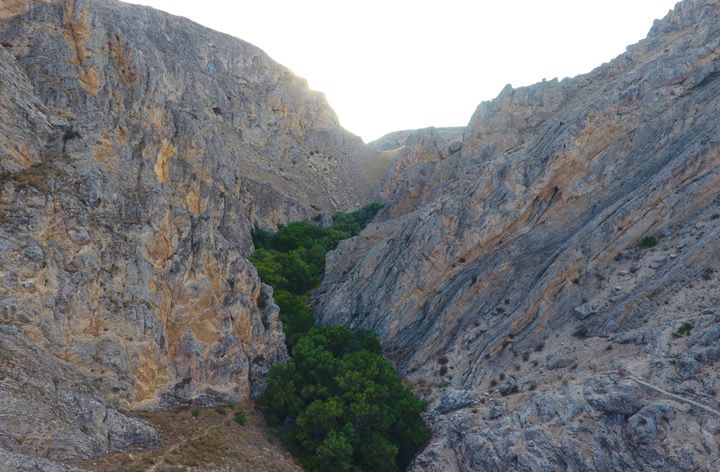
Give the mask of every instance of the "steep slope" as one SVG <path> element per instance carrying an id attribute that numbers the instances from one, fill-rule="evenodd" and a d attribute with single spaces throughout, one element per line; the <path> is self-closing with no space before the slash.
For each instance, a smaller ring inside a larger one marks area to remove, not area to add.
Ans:
<path id="1" fill-rule="evenodd" d="M 251 229 L 314 216 L 313 206 L 329 211 L 361 204 L 370 197 L 359 170 L 375 153 L 343 129 L 321 95 L 308 89 L 305 83 L 250 44 L 157 11 L 108 0 L 18 0 L 0 3 L 0 297 L 0 448 L 3 456 L 25 468 L 58 467 L 27 456 L 40 456 L 58 461 L 85 459 L 112 451 L 157 444 L 158 433 L 146 423 L 125 416 L 121 411 L 242 401 L 261 391 L 268 365 L 286 358 L 284 339 L 272 295 L 245 257 L 252 251 Z"/>
<path id="2" fill-rule="evenodd" d="M 424 173 L 419 173 L 411 155 L 387 175 L 389 202 L 383 219 L 328 255 L 325 280 L 317 296 L 320 322 L 373 328 L 381 335 L 386 350 L 404 375 L 433 401 L 435 440 L 416 461 L 415 470 L 588 470 L 712 470 L 717 465 L 720 421 L 717 387 L 720 335 L 719 260 L 720 208 L 720 130 L 717 125 L 720 98 L 720 1 L 686 0 L 653 27 L 648 37 L 616 59 L 576 79 L 555 80 L 520 89 L 505 88 L 497 99 L 479 105 L 464 133 L 461 152 L 439 159 L 437 136 L 427 135 L 414 155 Z M 407 199 L 404 186 L 418 197 Z"/>
<path id="3" fill-rule="evenodd" d="M 396 218 L 432 201 L 438 192 L 443 192 L 446 184 L 455 174 L 454 168 L 458 160 L 447 158 L 461 151 L 461 143 L 457 139 L 458 133 L 462 133 L 462 129 L 454 128 L 428 128 L 426 129 L 392 133 L 368 145 L 382 149 L 377 160 L 385 158 L 388 162 L 380 179 L 377 193 L 379 201 L 385 202 L 384 218 Z M 398 138 L 402 137 L 402 145 L 389 149 L 383 149 L 387 146 L 395 146 Z"/>
<path id="4" fill-rule="evenodd" d="M 393 150 L 405 146 L 409 137 L 425 130 L 403 130 L 389 133 L 367 144 L 373 148 L 382 151 Z M 454 152 L 458 150 L 461 143 L 464 131 L 464 127 L 446 127 L 434 128 L 430 128 L 445 141 L 452 148 Z"/>

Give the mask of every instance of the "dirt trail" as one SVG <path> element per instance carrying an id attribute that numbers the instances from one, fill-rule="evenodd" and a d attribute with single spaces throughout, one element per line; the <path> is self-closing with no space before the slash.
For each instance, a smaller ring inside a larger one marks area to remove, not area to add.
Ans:
<path id="1" fill-rule="evenodd" d="M 633 375 L 627 375 L 628 378 L 641 385 L 647 388 L 666 397 L 682 403 L 688 404 L 712 414 L 720 417 L 720 411 L 708 406 L 695 401 L 667 391 L 657 386 L 644 381 Z"/>
<path id="2" fill-rule="evenodd" d="M 191 409 L 141 414 L 141 418 L 155 426 L 161 433 L 164 445 L 159 448 L 112 454 L 76 464 L 80 468 L 95 472 L 209 472 L 232 471 L 275 472 L 299 472 L 303 470 L 297 462 L 268 431 L 262 415 L 255 409 L 252 402 L 230 408 L 206 409 Z M 235 420 L 235 414 L 244 413 L 245 421 L 240 424 Z"/>
<path id="3" fill-rule="evenodd" d="M 167 458 L 182 447 L 187 445 L 192 442 L 207 436 L 210 430 L 220 429 L 218 428 L 226 424 L 231 420 L 227 419 L 222 422 L 223 423 L 207 426 L 201 433 L 183 440 L 177 443 L 165 451 L 162 455 L 158 457 L 154 464 L 148 468 L 145 472 L 155 472 L 158 466 L 164 463 Z"/>

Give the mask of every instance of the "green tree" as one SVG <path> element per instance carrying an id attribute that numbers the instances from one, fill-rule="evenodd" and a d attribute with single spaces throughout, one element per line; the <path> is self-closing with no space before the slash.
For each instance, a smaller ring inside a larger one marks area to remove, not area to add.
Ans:
<path id="1" fill-rule="evenodd" d="M 276 234 L 260 230 L 253 235 L 257 250 L 250 257 L 263 281 L 273 286 L 275 300 L 279 307 L 291 360 L 285 363 L 274 365 L 269 373 L 267 391 L 258 401 L 258 405 L 290 451 L 311 471 L 394 471 L 405 467 L 419 448 L 429 439 L 429 432 L 422 419 L 425 404 L 404 387 L 392 366 L 380 355 L 381 349 L 376 335 L 368 330 L 353 330 L 343 327 L 318 327 L 314 325 L 314 315 L 307 303 L 307 294 L 319 285 L 323 273 L 325 253 L 336 248 L 341 240 L 358 234 L 380 209 L 381 205 L 373 204 L 351 213 L 335 213 L 333 228 L 324 228 L 305 222 L 292 223 L 279 229 Z"/>
<path id="2" fill-rule="evenodd" d="M 312 470 L 320 472 L 331 472 L 354 471 L 358 469 L 352 465 L 352 455 L 353 449 L 343 434 L 335 431 L 331 431 L 322 443 L 316 450 L 315 455 L 311 463 Z"/>
<path id="3" fill-rule="evenodd" d="M 286 344 L 291 352 L 299 337 L 307 333 L 315 324 L 314 314 L 311 308 L 307 304 L 307 296 L 303 295 L 294 295 L 287 291 L 281 289 L 274 292 L 274 299 L 280 309 L 280 316 L 286 337 Z"/>
<path id="4" fill-rule="evenodd" d="M 426 405 L 401 385 L 399 377 L 390 364 L 377 353 L 366 349 L 379 350 L 376 338 L 366 331 L 356 332 L 343 327 L 320 328 L 316 326 L 300 337 L 292 352 L 292 359 L 288 362 L 272 368 L 269 377 L 267 393 L 258 401 L 268 421 L 284 430 L 283 438 L 288 446 L 310 470 L 322 470 L 316 461 L 319 449 L 332 434 L 335 442 L 340 434 L 352 451 L 351 464 L 361 470 L 396 470 L 407 465 L 415 453 L 430 437 L 421 415 Z"/>

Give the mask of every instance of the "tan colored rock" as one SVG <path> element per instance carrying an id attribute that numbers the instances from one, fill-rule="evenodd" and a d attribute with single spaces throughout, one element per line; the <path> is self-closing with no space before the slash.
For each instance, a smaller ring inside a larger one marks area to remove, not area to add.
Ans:
<path id="1" fill-rule="evenodd" d="M 368 201 L 372 192 L 358 170 L 376 153 L 343 129 L 322 95 L 309 90 L 306 83 L 252 45 L 152 9 L 106 0 L 23 1 L 0 2 L 0 329 L 0 342 L 13 347 L 0 364 L 0 418 L 17 418 L 18 426 L 0 420 L 0 448 L 14 454 L 37 455 L 54 460 L 85 459 L 111 451 L 156 444 L 156 433 L 116 412 L 193 405 L 209 406 L 245 400 L 261 393 L 268 366 L 287 357 L 277 307 L 246 257 L 252 252 L 251 231 L 257 227 L 271 227 L 317 214 L 311 205 L 327 210 L 348 209 Z M 57 389 L 52 378 L 55 369 L 67 385 Z M 36 356 L 37 362 L 23 362 L 23 356 Z"/>

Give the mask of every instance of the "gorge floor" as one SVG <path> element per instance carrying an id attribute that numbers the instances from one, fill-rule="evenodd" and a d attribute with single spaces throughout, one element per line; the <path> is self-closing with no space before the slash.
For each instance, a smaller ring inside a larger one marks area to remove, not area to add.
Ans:
<path id="1" fill-rule="evenodd" d="M 98 472 L 114 471 L 133 472 L 171 472 L 247 470 L 261 472 L 291 472 L 304 470 L 268 431 L 262 415 L 255 409 L 253 403 L 249 402 L 222 409 L 187 409 L 139 414 L 139 418 L 149 422 L 161 432 L 162 446 L 158 448 L 112 454 L 93 460 L 80 462 L 75 465 L 84 470 Z M 234 418 L 235 412 L 245 412 L 246 424 L 238 424 Z"/>

